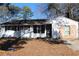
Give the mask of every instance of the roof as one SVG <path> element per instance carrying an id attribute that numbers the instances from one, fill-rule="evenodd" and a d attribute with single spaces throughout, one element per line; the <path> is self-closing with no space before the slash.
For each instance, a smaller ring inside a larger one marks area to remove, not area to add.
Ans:
<path id="1" fill-rule="evenodd" d="M 20 24 L 20 25 L 25 24 L 29 25 L 32 24 L 44 24 L 45 23 L 47 19 L 31 19 L 29 20 L 12 20 L 8 22 L 7 22 L 0 24 L 5 26 L 9 25 Z"/>
<path id="2" fill-rule="evenodd" d="M 66 20 L 70 20 L 75 22 L 79 22 L 73 19 L 68 18 L 63 16 L 60 16 L 55 19 L 59 19 L 62 20 L 60 19 Z"/>

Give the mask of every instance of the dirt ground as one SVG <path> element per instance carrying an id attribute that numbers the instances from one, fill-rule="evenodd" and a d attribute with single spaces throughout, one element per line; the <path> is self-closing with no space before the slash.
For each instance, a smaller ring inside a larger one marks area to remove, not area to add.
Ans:
<path id="1" fill-rule="evenodd" d="M 23 48 L 19 49 L 15 51 L 6 51 L 0 50 L 0 56 L 74 56 L 72 55 L 76 56 L 79 55 L 79 51 L 75 51 L 67 47 L 66 45 L 62 44 L 50 44 L 46 41 L 38 40 L 30 40 L 25 42 L 28 42 L 25 44 L 23 44 Z"/>

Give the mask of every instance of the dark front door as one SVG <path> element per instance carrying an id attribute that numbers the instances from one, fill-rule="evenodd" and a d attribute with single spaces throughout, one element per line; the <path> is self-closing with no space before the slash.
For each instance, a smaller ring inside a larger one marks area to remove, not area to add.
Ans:
<path id="1" fill-rule="evenodd" d="M 51 38 L 52 36 L 52 25 L 50 24 L 46 24 L 46 36 L 47 38 Z"/>

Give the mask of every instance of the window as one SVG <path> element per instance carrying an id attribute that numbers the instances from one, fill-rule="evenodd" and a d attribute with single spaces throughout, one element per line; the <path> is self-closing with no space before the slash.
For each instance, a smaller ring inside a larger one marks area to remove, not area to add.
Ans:
<path id="1" fill-rule="evenodd" d="M 37 25 L 33 26 L 33 32 L 36 33 L 44 33 L 45 31 L 45 26 L 43 25 Z"/>
<path id="2" fill-rule="evenodd" d="M 10 27 L 6 26 L 5 27 L 5 32 L 7 29 L 8 31 Z"/>
<path id="3" fill-rule="evenodd" d="M 20 26 L 21 31 L 22 30 L 25 30 L 30 29 L 30 26 L 26 25 L 28 26 Z"/>
<path id="4" fill-rule="evenodd" d="M 65 26 L 64 29 L 64 35 L 70 35 L 70 26 Z"/>
<path id="5" fill-rule="evenodd" d="M 36 33 L 37 33 L 37 26 L 33 26 L 33 32 Z"/>
<path id="6" fill-rule="evenodd" d="M 6 26 L 5 28 L 5 32 L 7 30 L 15 30 L 16 32 L 16 26 Z"/>
<path id="7" fill-rule="evenodd" d="M 43 25 L 41 25 L 41 33 L 44 33 L 45 31 L 45 26 Z"/>

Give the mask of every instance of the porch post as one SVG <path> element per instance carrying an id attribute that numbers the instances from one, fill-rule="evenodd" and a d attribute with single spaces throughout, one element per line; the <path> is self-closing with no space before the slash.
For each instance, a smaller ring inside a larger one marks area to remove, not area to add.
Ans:
<path id="1" fill-rule="evenodd" d="M 45 33 L 47 39 L 46 30 L 46 23 L 45 25 Z"/>
<path id="2" fill-rule="evenodd" d="M 31 35 L 33 26 L 31 24 L 29 30 L 30 34 L 30 38 L 32 38 L 32 33 Z"/>

